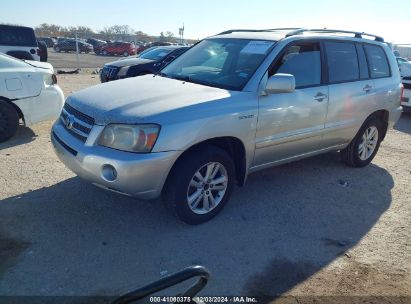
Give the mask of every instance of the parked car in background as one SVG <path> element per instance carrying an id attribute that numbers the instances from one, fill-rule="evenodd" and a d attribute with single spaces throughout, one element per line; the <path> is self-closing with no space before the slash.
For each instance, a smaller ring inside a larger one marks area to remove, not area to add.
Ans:
<path id="1" fill-rule="evenodd" d="M 54 50 L 57 52 L 76 52 L 76 40 L 74 39 L 59 39 L 57 43 L 54 46 Z M 85 53 L 89 53 L 93 51 L 93 46 L 90 44 L 83 41 L 78 41 L 78 48 L 80 53 L 84 52 Z"/>
<path id="2" fill-rule="evenodd" d="M 131 58 L 123 59 L 105 64 L 100 74 L 100 78 L 101 82 L 105 82 L 125 78 L 157 73 L 160 69 L 182 54 L 189 48 L 186 47 L 168 46 L 166 47 L 154 47 L 145 52 L 137 57 Z"/>
<path id="3" fill-rule="evenodd" d="M 371 163 L 387 133 L 401 117 L 401 80 L 395 57 L 382 38 L 371 34 L 333 30 L 281 30 L 259 31 L 233 30 L 202 40 L 164 68 L 155 76 L 149 75 L 101 84 L 78 92 L 67 98 L 61 117 L 52 127 L 51 140 L 59 159 L 80 177 L 105 189 L 147 199 L 162 196 L 165 203 L 181 220 L 189 224 L 200 224 L 216 216 L 226 205 L 236 184 L 243 186 L 250 173 L 273 166 L 332 151 L 339 151 L 343 161 L 350 167 L 365 167 Z M 70 123 L 71 119 L 82 122 L 75 126 Z"/>
<path id="4" fill-rule="evenodd" d="M 411 112 L 411 76 L 406 76 L 402 78 L 403 90 L 404 90 L 403 95 L 403 97 L 401 101 L 401 104 L 403 108 L 404 112 Z"/>
<path id="5" fill-rule="evenodd" d="M 86 40 L 86 42 L 92 45 L 95 54 L 100 54 L 101 52 L 101 48 L 107 44 L 107 42 L 102 40 L 91 38 L 90 38 Z"/>
<path id="6" fill-rule="evenodd" d="M 136 48 L 134 44 L 126 42 L 111 42 L 113 43 L 108 43 L 100 48 L 100 55 L 106 56 L 109 55 L 118 55 L 122 56 L 127 57 L 131 55 L 136 55 Z"/>
<path id="7" fill-rule="evenodd" d="M 399 67 L 401 76 L 403 77 L 407 76 L 411 76 L 411 62 L 410 62 L 406 59 L 400 57 L 396 57 L 397 62 Z"/>
<path id="8" fill-rule="evenodd" d="M 0 53 L 0 142 L 4 142 L 13 136 L 16 132 L 20 119 L 27 127 L 38 122 L 58 117 L 64 103 L 64 96 L 62 91 L 57 84 L 57 79 L 52 67 L 49 63 L 45 63 L 34 61 L 23 61 Z"/>
<path id="9" fill-rule="evenodd" d="M 40 41 L 40 40 L 36 43 L 38 43 L 39 53 L 41 63 L 42 62 L 47 62 L 48 56 L 48 49 L 46 43 L 44 41 Z"/>
<path id="10" fill-rule="evenodd" d="M 43 41 L 47 46 L 48 48 L 52 48 L 57 43 L 57 39 L 56 39 L 49 37 L 38 37 L 37 39 L 38 43 L 39 41 Z"/>
<path id="11" fill-rule="evenodd" d="M 34 60 L 39 61 L 40 59 L 38 46 L 34 31 L 32 28 L 28 27 L 18 26 L 4 25 L 0 24 L 0 52 L 14 57 L 20 59 L 30 60 Z"/>
<path id="12" fill-rule="evenodd" d="M 165 42 L 153 42 L 145 44 L 139 46 L 137 49 L 137 54 L 138 54 L 144 51 L 149 48 L 153 47 L 162 46 L 171 46 L 172 44 L 173 43 Z"/>

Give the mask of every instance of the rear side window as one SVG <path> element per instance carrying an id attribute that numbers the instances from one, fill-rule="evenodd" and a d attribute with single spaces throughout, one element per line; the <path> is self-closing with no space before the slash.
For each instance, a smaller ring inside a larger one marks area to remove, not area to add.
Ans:
<path id="1" fill-rule="evenodd" d="M 328 67 L 329 82 L 334 83 L 342 82 L 353 81 L 359 80 L 359 67 L 358 63 L 357 52 L 354 43 L 340 42 L 324 42 L 326 52 Z"/>
<path id="2" fill-rule="evenodd" d="M 37 47 L 37 42 L 34 33 L 33 29 L 24 27 L 0 25 L 0 45 L 16 46 L 20 46 Z"/>
<path id="3" fill-rule="evenodd" d="M 378 78 L 389 77 L 390 75 L 390 70 L 386 55 L 384 51 L 381 47 L 372 45 L 364 45 L 364 48 L 366 53 L 369 66 L 370 70 L 371 78 Z"/>
<path id="4" fill-rule="evenodd" d="M 297 88 L 319 85 L 321 84 L 321 56 L 319 43 L 315 42 L 301 42 L 293 45 L 288 48 L 283 56 L 278 60 L 273 68 L 270 72 L 270 76 L 279 73 L 292 74 L 295 78 Z"/>

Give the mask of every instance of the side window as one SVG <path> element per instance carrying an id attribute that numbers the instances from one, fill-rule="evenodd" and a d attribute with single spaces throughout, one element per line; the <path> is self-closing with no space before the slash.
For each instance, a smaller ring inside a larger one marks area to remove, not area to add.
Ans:
<path id="1" fill-rule="evenodd" d="M 319 42 L 302 42 L 290 46 L 276 63 L 269 73 L 269 77 L 277 73 L 285 73 L 294 75 L 297 88 L 301 87 L 319 85 L 321 84 L 321 56 Z"/>
<path id="2" fill-rule="evenodd" d="M 328 67 L 329 82 L 334 83 L 359 80 L 359 67 L 358 63 L 357 52 L 354 43 L 342 42 L 333 42 L 327 41 L 324 43 L 326 52 Z"/>
<path id="3" fill-rule="evenodd" d="M 360 69 L 360 79 L 367 79 L 371 78 L 369 76 L 368 66 L 364 50 L 362 45 L 360 44 L 356 44 L 357 52 L 359 61 Z"/>
<path id="4" fill-rule="evenodd" d="M 371 75 L 371 78 L 378 78 L 389 77 L 390 75 L 390 70 L 388 62 L 384 51 L 381 47 L 372 45 L 365 44 L 364 47 L 366 53 L 369 66 Z"/>

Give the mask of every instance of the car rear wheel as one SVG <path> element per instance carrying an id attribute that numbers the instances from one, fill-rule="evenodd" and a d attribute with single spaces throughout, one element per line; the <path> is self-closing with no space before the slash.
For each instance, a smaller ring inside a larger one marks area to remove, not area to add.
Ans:
<path id="1" fill-rule="evenodd" d="M 371 163 L 378 151 L 381 143 L 384 130 L 384 126 L 383 122 L 379 118 L 371 117 L 365 122 L 359 131 L 356 136 L 349 145 L 349 146 L 341 151 L 342 160 L 348 165 L 354 167 L 362 167 L 366 166 Z"/>
<path id="2" fill-rule="evenodd" d="M 55 46 L 55 51 L 57 52 L 61 52 L 61 49 L 57 46 L 56 48 Z"/>
<path id="3" fill-rule="evenodd" d="M 188 224 L 193 225 L 201 224 L 213 218 L 222 210 L 229 199 L 234 185 L 235 175 L 235 169 L 233 161 L 229 155 L 221 148 L 214 146 L 205 146 L 196 149 L 178 161 L 171 172 L 164 189 L 163 194 L 163 199 L 166 204 L 179 219 Z"/>
<path id="4" fill-rule="evenodd" d="M 123 54 L 124 57 L 128 57 L 129 55 L 129 54 L 126 50 Z"/>
<path id="5" fill-rule="evenodd" d="M 19 120 L 19 116 L 17 112 L 14 107 L 7 102 L 2 100 L 0 100 L 0 142 L 3 142 L 9 139 L 16 133 L 18 126 Z"/>
<path id="6" fill-rule="evenodd" d="M 107 56 L 108 54 L 109 53 L 105 50 L 104 50 L 100 53 L 104 56 Z"/>

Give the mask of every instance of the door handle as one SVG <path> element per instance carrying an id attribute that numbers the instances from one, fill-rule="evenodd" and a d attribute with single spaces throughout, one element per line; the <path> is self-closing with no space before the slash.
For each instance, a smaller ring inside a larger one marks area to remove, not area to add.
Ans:
<path id="1" fill-rule="evenodd" d="M 364 91 L 368 93 L 369 92 L 371 91 L 372 87 L 371 85 L 366 85 L 363 89 Z"/>
<path id="2" fill-rule="evenodd" d="M 320 93 L 316 93 L 318 94 L 314 96 L 314 99 L 318 101 L 319 102 L 321 102 L 328 97 L 327 95 L 319 92 Z"/>

